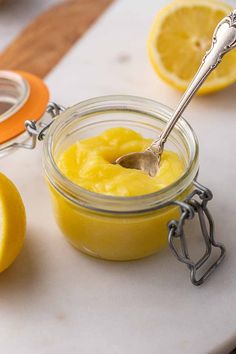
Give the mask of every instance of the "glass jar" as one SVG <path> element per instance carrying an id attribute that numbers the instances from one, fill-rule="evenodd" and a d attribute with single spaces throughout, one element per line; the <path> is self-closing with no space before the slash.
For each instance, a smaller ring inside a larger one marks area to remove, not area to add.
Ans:
<path id="1" fill-rule="evenodd" d="M 180 120 L 173 131 L 167 143 L 166 147 L 172 151 L 176 151 L 186 166 L 183 176 L 178 180 L 166 188 L 151 194 L 134 197 L 119 197 L 107 196 L 91 192 L 80 187 L 69 180 L 58 169 L 56 161 L 58 156 L 69 146 L 79 140 L 96 135 L 111 127 L 127 127 L 139 132 L 144 136 L 153 139 L 158 136 L 171 114 L 171 110 L 159 103 L 140 98 L 120 96 L 94 98 L 64 111 L 51 127 L 45 138 L 43 161 L 44 167 L 51 193 L 56 220 L 63 233 L 72 244 L 81 251 L 98 258 L 123 261 L 141 258 L 155 253 L 168 243 L 168 222 L 179 217 L 179 211 L 176 205 L 165 206 L 172 200 L 183 200 L 193 187 L 193 182 L 198 170 L 198 143 L 194 132 L 185 120 Z"/>
<path id="2" fill-rule="evenodd" d="M 171 109 L 157 102 L 147 99 L 129 96 L 110 96 L 91 99 L 65 109 L 54 103 L 48 104 L 47 110 L 53 119 L 47 124 L 42 119 L 48 100 L 48 92 L 44 84 L 30 74 L 22 73 L 23 78 L 29 83 L 29 97 L 24 105 L 15 114 L 15 121 L 23 118 L 23 114 L 28 113 L 29 117 L 35 116 L 35 120 L 26 121 L 24 132 L 17 131 L 17 136 L 10 138 L 8 143 L 0 136 L 0 156 L 15 147 L 34 148 L 37 140 L 44 140 L 43 159 L 43 164 L 47 182 L 51 195 L 56 220 L 60 228 L 70 243 L 83 252 L 98 258 L 121 261 L 132 260 L 148 256 L 157 252 L 168 243 L 171 250 L 178 260 L 186 264 L 190 270 L 191 281 L 195 285 L 200 285 L 221 262 L 225 254 L 225 250 L 223 245 L 215 241 L 213 220 L 209 212 L 207 205 L 212 196 L 210 191 L 196 182 L 196 178 L 199 166 L 199 152 L 197 138 L 189 124 L 182 117 L 178 122 L 172 132 L 165 146 L 169 150 L 175 151 L 183 161 L 185 168 L 183 175 L 176 181 L 167 187 L 155 193 L 132 197 L 117 197 L 98 194 L 85 190 L 66 178 L 59 170 L 56 162 L 59 155 L 72 144 L 81 139 L 97 135 L 111 127 L 125 127 L 133 129 L 148 138 L 156 139 L 173 113 Z M 205 245 L 205 252 L 199 260 L 194 262 L 189 256 L 187 239 L 184 232 L 184 224 L 187 219 L 191 219 L 198 214 L 203 238 Z M 205 270 L 205 265 L 211 255 L 213 246 L 220 249 L 220 256 Z M 10 134 L 11 118 L 7 127 L 7 134 Z M 34 110 L 36 97 L 38 100 L 37 111 Z M 28 141 L 20 140 L 26 133 Z M 199 277 L 198 272 L 204 269 Z"/>

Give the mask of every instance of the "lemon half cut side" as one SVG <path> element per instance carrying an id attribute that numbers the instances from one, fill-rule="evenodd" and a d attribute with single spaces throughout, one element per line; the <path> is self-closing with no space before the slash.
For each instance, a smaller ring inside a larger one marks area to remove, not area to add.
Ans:
<path id="1" fill-rule="evenodd" d="M 223 18 L 231 13 L 232 7 L 225 3 L 215 0 L 175 0 L 159 12 L 153 24 L 148 40 L 148 52 L 150 60 L 156 72 L 162 79 L 173 87 L 177 88 L 183 91 L 186 90 L 197 71 L 206 52 L 211 47 L 212 37 L 215 29 L 218 24 Z M 210 93 L 225 88 L 236 81 L 236 49 L 224 55 L 222 62 L 219 65 L 209 76 L 203 85 L 197 93 L 204 94 Z"/>

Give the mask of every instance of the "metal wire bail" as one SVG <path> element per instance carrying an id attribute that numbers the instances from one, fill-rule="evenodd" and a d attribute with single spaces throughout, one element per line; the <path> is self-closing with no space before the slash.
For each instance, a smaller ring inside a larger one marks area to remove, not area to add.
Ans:
<path id="1" fill-rule="evenodd" d="M 212 192 L 208 189 L 195 181 L 194 184 L 195 188 L 193 192 L 188 196 L 184 202 L 174 201 L 172 204 L 179 206 L 181 213 L 180 219 L 171 221 L 168 226 L 169 230 L 168 242 L 171 250 L 177 259 L 181 262 L 187 265 L 190 271 L 190 277 L 192 284 L 198 286 L 204 283 L 207 278 L 211 275 L 222 261 L 225 255 L 225 246 L 215 240 L 214 231 L 214 222 L 207 206 L 208 202 L 213 198 Z M 193 219 L 197 214 L 198 217 L 205 247 L 205 251 L 201 258 L 195 263 L 189 256 L 187 239 L 184 230 L 184 225 L 186 220 Z M 213 248 L 217 248 L 221 251 L 219 257 L 208 267 L 206 271 L 203 270 L 202 275 L 198 279 L 198 275 L 206 264 L 212 253 Z M 180 247 L 177 247 L 176 239 L 180 241 Z"/>
<path id="2" fill-rule="evenodd" d="M 48 124 L 42 124 L 40 125 L 44 127 L 40 130 L 38 130 L 36 124 L 37 123 L 32 120 L 28 120 L 25 122 L 25 126 L 27 131 L 31 137 L 32 138 L 32 142 L 30 147 L 27 148 L 34 148 L 36 144 L 37 138 L 40 142 L 44 137 L 46 132 L 52 124 L 54 120 L 61 112 L 65 110 L 65 108 L 64 107 L 53 102 L 50 102 L 47 107 L 47 113 L 49 113 L 52 119 Z"/>
<path id="3" fill-rule="evenodd" d="M 8 145 L 1 148 L 0 147 L 0 152 L 4 152 L 11 149 L 15 148 L 34 149 L 38 140 L 40 141 L 44 139 L 45 133 L 54 121 L 54 120 L 59 114 L 65 110 L 65 108 L 64 107 L 53 102 L 50 102 L 47 107 L 47 112 L 51 117 L 51 121 L 47 124 L 46 124 L 42 122 L 38 123 L 33 120 L 26 120 L 25 123 L 26 132 L 28 133 L 30 139 L 31 140 L 27 139 L 27 142 L 17 143 L 19 142 L 14 142 Z"/>

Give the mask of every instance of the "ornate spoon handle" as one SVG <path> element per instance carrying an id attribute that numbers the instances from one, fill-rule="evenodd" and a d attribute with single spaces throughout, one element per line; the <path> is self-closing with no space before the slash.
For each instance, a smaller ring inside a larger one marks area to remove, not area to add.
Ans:
<path id="1" fill-rule="evenodd" d="M 187 106 L 196 92 L 200 87 L 209 75 L 218 65 L 221 61 L 224 55 L 231 50 L 236 47 L 236 9 L 231 14 L 223 19 L 218 25 L 215 30 L 212 41 L 212 45 L 210 49 L 206 54 L 203 59 L 200 67 L 198 71 L 189 86 L 182 98 L 177 108 L 172 117 L 161 134 L 158 140 L 154 141 L 148 149 L 149 150 L 156 154 L 161 155 L 166 141 L 173 128 Z"/>

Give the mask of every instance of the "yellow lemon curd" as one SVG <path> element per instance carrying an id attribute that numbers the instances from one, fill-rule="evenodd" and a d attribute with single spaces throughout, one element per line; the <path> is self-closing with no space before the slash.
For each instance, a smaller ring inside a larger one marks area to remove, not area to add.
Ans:
<path id="1" fill-rule="evenodd" d="M 141 171 L 133 169 L 128 169 L 113 163 L 117 158 L 127 153 L 144 151 L 151 143 L 152 139 L 146 139 L 136 132 L 126 128 L 112 128 L 103 132 L 101 135 L 79 141 L 71 146 L 59 156 L 57 163 L 60 170 L 69 180 L 82 187 L 93 192 L 109 195 L 127 197 L 147 194 L 155 192 L 169 185 L 179 178 L 183 172 L 183 163 L 175 152 L 168 151 L 164 151 L 162 157 L 160 170 L 156 176 L 152 177 Z"/>
<path id="2" fill-rule="evenodd" d="M 100 194 L 123 197 L 124 198 L 152 193 L 164 188 L 180 178 L 185 168 L 184 163 L 177 153 L 170 151 L 164 151 L 162 158 L 159 172 L 155 177 L 151 177 L 141 171 L 125 168 L 113 163 L 118 157 L 131 152 L 144 151 L 152 141 L 143 137 L 135 131 L 125 128 L 110 128 L 98 136 L 81 140 L 70 146 L 57 157 L 57 165 L 64 176 L 74 183 L 87 190 Z M 114 213 L 93 211 L 70 201 L 51 186 L 54 208 L 57 221 L 64 234 L 75 247 L 88 254 L 101 258 L 113 260 L 129 260 L 143 257 L 155 253 L 167 243 L 167 225 L 170 220 L 178 218 L 178 211 L 177 207 L 169 206 L 161 209 L 143 213 Z"/>

